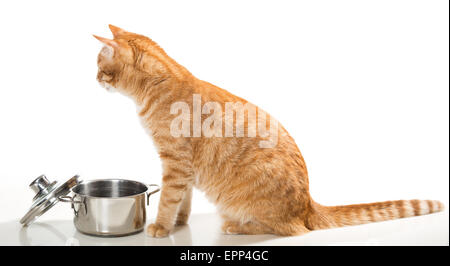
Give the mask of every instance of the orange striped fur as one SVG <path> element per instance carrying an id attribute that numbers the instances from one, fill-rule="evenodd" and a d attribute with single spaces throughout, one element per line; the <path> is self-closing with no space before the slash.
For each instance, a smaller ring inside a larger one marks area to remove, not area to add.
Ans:
<path id="1" fill-rule="evenodd" d="M 184 102 L 192 106 L 194 93 L 200 95 L 202 102 L 216 102 L 223 106 L 228 102 L 236 102 L 247 103 L 247 101 L 211 84 L 196 78 L 186 69 L 169 57 L 155 42 L 144 36 L 128 32 L 113 26 L 109 26 L 114 36 L 112 40 L 94 36 L 106 45 L 98 55 L 98 81 L 108 89 L 115 89 L 133 99 L 136 103 L 143 126 L 152 138 L 158 150 L 163 166 L 162 189 L 156 222 L 148 227 L 148 234 L 155 237 L 165 237 L 176 224 L 186 224 L 190 213 L 192 190 L 194 186 L 205 192 L 206 196 L 215 204 L 224 220 L 223 231 L 229 234 L 257 234 L 300 235 L 311 230 L 366 223 L 420 215 L 441 211 L 444 207 L 440 202 L 415 200 L 407 201 L 393 201 L 356 205 L 329 207 L 318 205 L 310 198 L 308 175 L 304 160 L 294 140 L 282 126 L 277 127 L 277 142 L 273 148 L 262 148 L 257 144 L 264 138 L 260 137 L 192 137 L 188 136 L 174 137 L 170 131 L 170 125 L 175 116 L 169 112 L 171 105 L 176 102 Z M 245 124 L 246 133 L 250 128 Z"/>
<path id="2" fill-rule="evenodd" d="M 444 207 L 441 202 L 433 200 L 399 200 L 395 201 L 390 201 L 362 204 L 338 206 L 327 207 L 314 203 L 315 214 L 310 216 L 307 223 L 310 228 L 317 229 L 321 229 L 333 227 L 337 227 L 363 224 L 373 222 L 377 222 L 410 217 L 428 214 L 442 211 Z"/>

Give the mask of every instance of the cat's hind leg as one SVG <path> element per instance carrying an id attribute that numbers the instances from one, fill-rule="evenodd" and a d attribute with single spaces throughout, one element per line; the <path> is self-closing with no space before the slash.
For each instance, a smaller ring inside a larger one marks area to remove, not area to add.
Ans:
<path id="1" fill-rule="evenodd" d="M 305 227 L 303 223 L 290 222 L 282 223 L 278 223 L 276 222 L 271 224 L 272 229 L 273 227 L 274 234 L 281 236 L 298 236 L 310 232 L 310 230 L 309 229 Z"/>
<path id="2" fill-rule="evenodd" d="M 223 223 L 222 227 L 222 231 L 226 234 L 246 234 L 250 235 L 261 234 L 273 234 L 273 230 L 265 226 L 258 223 L 252 222 L 241 223 L 241 222 L 227 220 Z"/>
<path id="3" fill-rule="evenodd" d="M 310 231 L 304 225 L 296 223 L 270 223 L 270 226 L 264 225 L 260 223 L 251 221 L 250 222 L 242 223 L 235 221 L 226 220 L 223 224 L 222 231 L 226 234 L 246 234 L 250 235 L 261 234 L 273 234 L 283 236 L 295 236 L 302 235 Z"/>

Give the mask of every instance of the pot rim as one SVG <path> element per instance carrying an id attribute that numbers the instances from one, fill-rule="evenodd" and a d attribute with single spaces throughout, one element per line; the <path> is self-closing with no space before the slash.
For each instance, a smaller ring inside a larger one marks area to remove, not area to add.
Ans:
<path id="1" fill-rule="evenodd" d="M 133 180 L 117 178 L 110 178 L 108 179 L 102 179 L 84 180 L 78 183 L 78 184 L 71 188 L 71 192 L 77 195 L 79 195 L 85 197 L 93 198 L 98 199 L 118 199 L 134 197 L 144 194 L 148 191 L 149 187 L 149 186 L 141 182 Z M 74 189 L 79 186 L 83 185 L 87 185 L 91 183 L 99 182 L 102 181 L 123 181 L 135 183 L 139 184 L 144 186 L 146 188 L 142 192 L 130 195 L 124 196 L 117 196 L 105 197 L 93 196 L 75 192 Z"/>

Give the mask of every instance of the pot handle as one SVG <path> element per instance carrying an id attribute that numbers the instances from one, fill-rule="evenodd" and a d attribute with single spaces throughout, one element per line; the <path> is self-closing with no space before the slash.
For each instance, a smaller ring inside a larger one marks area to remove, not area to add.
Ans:
<path id="1" fill-rule="evenodd" d="M 58 200 L 62 202 L 73 203 L 71 204 L 77 203 L 81 204 L 84 202 L 75 200 L 72 197 L 68 196 L 60 196 L 59 195 Z"/>
<path id="2" fill-rule="evenodd" d="M 153 194 L 154 194 L 160 191 L 160 189 L 159 185 L 153 184 L 148 184 L 147 187 L 156 187 L 158 188 L 150 192 L 145 193 L 147 194 L 147 205 L 149 205 L 149 197 Z"/>
<path id="3" fill-rule="evenodd" d="M 75 208 L 74 204 L 82 204 L 84 205 L 86 214 L 87 214 L 87 210 L 86 206 L 83 201 L 75 200 L 74 201 L 75 194 L 74 197 L 66 196 L 60 196 L 59 195 L 58 200 L 62 202 L 71 203 L 71 207 L 74 211 L 75 216 L 78 216 L 78 212 Z"/>

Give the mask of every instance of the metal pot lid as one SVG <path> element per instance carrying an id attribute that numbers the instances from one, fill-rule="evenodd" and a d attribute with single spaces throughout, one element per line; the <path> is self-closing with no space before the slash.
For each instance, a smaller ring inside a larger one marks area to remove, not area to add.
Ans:
<path id="1" fill-rule="evenodd" d="M 37 218 L 43 214 L 60 201 L 59 197 L 65 196 L 69 193 L 71 188 L 78 184 L 78 175 L 74 176 L 65 182 L 61 183 L 55 181 L 51 182 L 47 179 L 45 175 L 41 175 L 34 180 L 29 186 L 36 194 L 33 199 L 32 205 L 26 214 L 22 218 L 19 222 L 25 226 L 30 224 Z"/>

